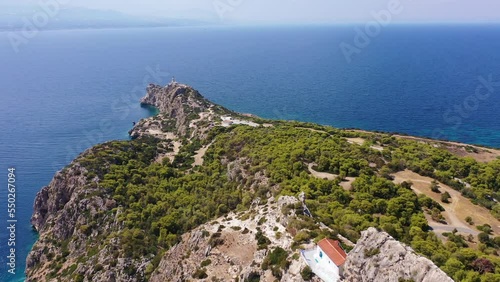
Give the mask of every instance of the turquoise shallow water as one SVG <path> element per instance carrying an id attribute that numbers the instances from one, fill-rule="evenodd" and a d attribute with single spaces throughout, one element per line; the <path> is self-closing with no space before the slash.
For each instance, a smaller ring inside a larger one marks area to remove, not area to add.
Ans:
<path id="1" fill-rule="evenodd" d="M 152 114 L 151 110 L 138 107 L 138 99 L 143 96 L 146 84 L 150 82 L 166 84 L 174 74 L 179 82 L 191 84 L 209 99 L 237 111 L 252 113 L 266 118 L 295 119 L 342 127 L 353 127 L 428 136 L 500 147 L 500 85 L 495 86 L 489 96 L 478 99 L 474 92 L 480 83 L 479 77 L 491 76 L 494 82 L 500 80 L 500 26 L 388 26 L 348 63 L 339 48 L 341 42 L 353 43 L 355 32 L 352 26 L 332 27 L 254 28 L 181 28 L 104 30 L 75 30 L 43 32 L 33 39 L 16 54 L 11 50 L 5 33 L 0 33 L 0 70 L 0 129 L 0 182 L 6 183 L 6 169 L 11 166 L 17 167 L 17 219 L 17 276 L 8 275 L 6 271 L 6 210 L 6 189 L 0 194 L 0 281 L 21 281 L 25 258 L 36 237 L 29 224 L 34 196 L 41 187 L 48 184 L 53 175 L 82 151 L 95 144 L 113 139 L 126 139 L 133 122 Z"/>

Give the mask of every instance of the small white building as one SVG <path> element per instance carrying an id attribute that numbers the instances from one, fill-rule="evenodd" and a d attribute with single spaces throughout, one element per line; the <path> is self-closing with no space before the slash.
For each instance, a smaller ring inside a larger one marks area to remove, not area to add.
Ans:
<path id="1" fill-rule="evenodd" d="M 232 125 L 247 125 L 253 127 L 259 127 L 260 125 L 251 121 L 234 119 L 233 117 L 227 116 L 221 116 L 221 121 L 222 119 L 221 125 L 225 127 L 228 127 Z"/>
<path id="2" fill-rule="evenodd" d="M 342 248 L 339 241 L 326 238 L 318 242 L 316 248 L 309 250 L 302 251 L 302 255 L 306 262 L 314 273 L 325 282 L 338 282 L 343 275 L 344 265 L 347 256 L 346 252 Z"/>

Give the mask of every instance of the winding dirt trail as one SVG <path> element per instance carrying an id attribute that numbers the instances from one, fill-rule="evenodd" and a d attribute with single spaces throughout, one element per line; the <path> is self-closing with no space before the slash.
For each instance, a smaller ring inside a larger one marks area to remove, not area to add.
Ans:
<path id="1" fill-rule="evenodd" d="M 323 172 L 319 172 L 313 169 L 314 168 L 312 167 L 317 165 L 315 163 L 311 163 L 309 164 L 308 165 L 308 169 L 312 176 L 322 179 L 332 180 L 336 179 L 339 175 Z M 341 181 L 339 185 L 345 190 L 348 191 L 352 189 L 352 184 L 355 180 L 357 178 L 353 177 L 347 177 L 342 181 Z"/>
<path id="2" fill-rule="evenodd" d="M 413 183 L 412 188 L 417 194 L 424 194 L 442 205 L 445 210 L 443 214 L 448 224 L 441 224 L 430 220 L 429 225 L 436 231 L 443 231 L 450 232 L 456 228 L 459 232 L 476 235 L 480 232 L 475 227 L 468 224 L 464 219 L 468 216 L 472 217 L 475 225 L 489 224 L 492 228 L 494 235 L 497 236 L 500 234 L 500 222 L 491 215 L 490 211 L 483 207 L 472 204 L 470 200 L 461 195 L 461 193 L 446 185 L 438 182 L 442 193 L 447 192 L 451 195 L 451 203 L 445 203 L 441 202 L 441 194 L 437 193 L 431 191 L 430 186 L 433 179 L 429 177 L 425 177 L 411 171 L 407 170 L 394 174 L 395 178 L 393 182 L 399 184 L 405 181 L 410 181 Z"/>
<path id="3" fill-rule="evenodd" d="M 213 142 L 208 145 L 199 149 L 194 156 L 194 160 L 193 167 L 198 166 L 202 166 L 203 164 L 203 158 L 206 153 L 206 152 L 208 149 L 213 143 Z"/>
<path id="4" fill-rule="evenodd" d="M 337 178 L 339 176 L 331 173 L 319 172 L 313 169 L 313 166 L 317 165 L 315 163 L 311 163 L 309 164 L 308 165 L 308 169 L 311 174 L 312 175 L 317 178 L 325 179 L 329 180 L 333 180 Z"/>

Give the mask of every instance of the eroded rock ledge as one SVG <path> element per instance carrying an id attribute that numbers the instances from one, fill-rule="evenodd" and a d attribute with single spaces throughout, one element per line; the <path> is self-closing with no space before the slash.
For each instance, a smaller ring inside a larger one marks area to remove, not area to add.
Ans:
<path id="1" fill-rule="evenodd" d="M 363 232 L 354 249 L 349 252 L 345 265 L 345 282 L 359 282 L 363 281 L 378 282 L 393 282 L 404 281 L 427 282 L 454 282 L 430 260 L 416 254 L 413 249 L 397 241 L 387 233 L 379 231 L 374 228 L 370 228 Z"/>

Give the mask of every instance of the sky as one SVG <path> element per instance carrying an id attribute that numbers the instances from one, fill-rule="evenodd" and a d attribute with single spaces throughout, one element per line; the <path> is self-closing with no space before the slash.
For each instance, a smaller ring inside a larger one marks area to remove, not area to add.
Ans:
<path id="1" fill-rule="evenodd" d="M 373 14 L 388 10 L 389 4 L 398 5 L 398 13 L 392 13 L 392 22 L 500 22 L 500 0 L 14 0 L 0 0 L 0 12 L 5 6 L 20 5 L 40 5 L 39 2 L 57 1 L 67 3 L 66 6 L 113 10 L 137 16 L 171 17 L 201 19 L 216 19 L 227 22 L 256 23 L 290 23 L 361 22 L 373 19 Z"/>

